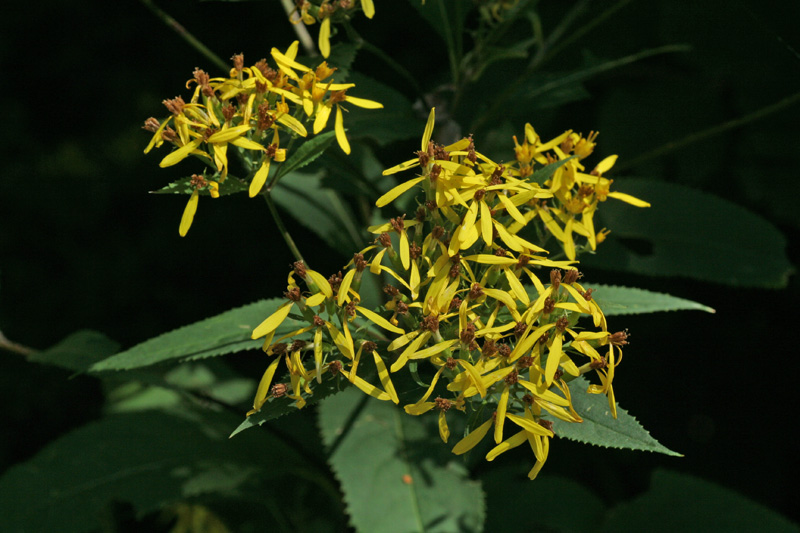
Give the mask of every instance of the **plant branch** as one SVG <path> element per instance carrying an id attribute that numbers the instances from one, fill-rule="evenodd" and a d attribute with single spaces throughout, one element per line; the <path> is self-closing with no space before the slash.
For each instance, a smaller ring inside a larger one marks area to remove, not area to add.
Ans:
<path id="1" fill-rule="evenodd" d="M 294 21 L 292 19 L 292 13 L 294 13 L 296 8 L 291 0 L 281 0 L 281 3 L 288 17 L 301 44 L 309 56 L 316 56 L 318 55 L 316 47 L 313 40 L 306 27 L 300 20 Z"/>
<path id="2" fill-rule="evenodd" d="M 158 7 L 150 0 L 140 0 L 153 14 L 185 40 L 188 44 L 194 48 L 218 67 L 226 74 L 230 69 L 230 65 L 224 61 L 189 32 L 178 22 L 172 17 Z"/>
<path id="3" fill-rule="evenodd" d="M 16 353 L 25 357 L 28 357 L 37 351 L 32 348 L 10 341 L 0 330 L 0 349 Z"/>
<path id="4" fill-rule="evenodd" d="M 623 170 L 637 166 L 648 160 L 658 157 L 691 144 L 766 117 L 800 101 L 800 91 L 774 104 L 762 108 L 739 118 L 727 121 L 707 129 L 688 135 L 681 139 L 668 142 L 635 158 L 629 160 L 620 165 L 615 166 L 616 171 Z"/>
<path id="5" fill-rule="evenodd" d="M 278 211 L 271 197 L 271 191 L 265 191 L 262 195 L 264 197 L 274 221 L 278 227 L 279 231 L 283 237 L 287 245 L 297 261 L 303 262 L 307 265 L 291 236 L 286 228 Z"/>

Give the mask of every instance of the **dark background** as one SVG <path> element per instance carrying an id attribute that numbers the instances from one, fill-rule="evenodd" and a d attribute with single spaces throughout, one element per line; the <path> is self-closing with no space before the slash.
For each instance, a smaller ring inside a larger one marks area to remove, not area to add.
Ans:
<path id="1" fill-rule="evenodd" d="M 158 169 L 159 154 L 142 155 L 149 136 L 139 128 L 146 117 L 165 115 L 160 100 L 188 92 L 182 87 L 196 65 L 214 71 L 210 63 L 152 15 L 141 3 L 78 0 L 71 2 L 35 2 L 3 8 L 0 37 L 3 82 L 0 176 L 0 328 L 9 339 L 37 349 L 48 347 L 79 328 L 96 328 L 127 347 L 157 334 L 282 291 L 291 257 L 262 204 L 239 197 L 202 202 L 189 236 L 181 239 L 176 232 L 186 198 L 147 195 L 182 174 L 180 169 Z M 620 501 L 645 490 L 652 468 L 663 467 L 706 477 L 800 521 L 795 481 L 800 473 L 795 442 L 794 339 L 798 282 L 794 276 L 784 290 L 742 288 L 677 279 L 656 278 L 587 271 L 589 280 L 648 288 L 699 301 L 718 310 L 714 315 L 690 312 L 614 318 L 611 325 L 634 333 L 615 385 L 617 399 L 663 444 L 686 455 L 682 459 L 555 442 L 546 471 L 583 480 L 609 501 Z M 621 163 L 664 143 L 752 112 L 800 91 L 798 3 L 665 1 L 633 2 L 553 59 L 545 69 L 558 72 L 573 69 L 589 57 L 614 58 L 664 44 L 689 43 L 693 51 L 655 58 L 604 74 L 585 83 L 591 97 L 528 118 L 544 136 L 572 128 L 578 131 L 600 130 L 600 156 L 618 152 Z M 673 152 L 626 172 L 696 187 L 747 207 L 775 224 L 787 236 L 789 258 L 797 265 L 800 219 L 797 215 L 800 104 Z M 35 454 L 47 441 L 100 415 L 103 395 L 96 380 L 28 363 L 14 353 L 0 352 L 0 471 Z M 294 37 L 277 2 L 210 3 L 166 0 L 161 5 L 222 58 L 242 51 L 249 60 L 268 56 L 271 46 L 285 47 Z M 426 29 L 430 42 L 408 41 L 408 26 L 385 21 L 412 20 L 415 12 L 402 2 L 378 2 L 375 22 L 356 21 L 364 36 L 390 52 L 424 82 L 437 67 L 446 75 L 444 46 Z M 291 230 L 318 271 L 337 271 L 346 260 L 299 226 Z M 377 153 L 387 167 L 405 159 L 416 141 L 385 146 Z M 397 81 L 363 53 L 354 66 L 392 84 Z M 541 6 L 545 28 L 558 18 L 561 2 Z"/>

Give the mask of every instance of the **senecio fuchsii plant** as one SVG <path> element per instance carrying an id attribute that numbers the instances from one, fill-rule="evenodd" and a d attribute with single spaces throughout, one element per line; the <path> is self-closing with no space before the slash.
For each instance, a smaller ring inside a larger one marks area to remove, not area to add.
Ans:
<path id="1" fill-rule="evenodd" d="M 144 151 L 159 153 L 161 167 L 195 165 L 193 172 L 158 191 L 189 196 L 179 223 L 179 236 L 188 237 L 202 195 L 213 198 L 242 193 L 264 200 L 277 230 L 296 260 L 289 270 L 283 296 L 231 312 L 250 335 L 235 350 L 260 347 L 262 353 L 251 407 L 232 435 L 319 402 L 323 429 L 330 423 L 325 407 L 339 394 L 386 407 L 407 420 L 415 420 L 465 464 L 479 456 L 490 462 L 517 446 L 528 445 L 533 455 L 526 477 L 536 479 L 550 453 L 551 440 L 557 436 L 602 446 L 649 450 L 676 455 L 656 442 L 616 401 L 613 385 L 629 341 L 629 331 L 614 322 L 628 301 L 603 296 L 610 287 L 590 283 L 579 262 L 582 254 L 600 254 L 614 227 L 606 227 L 601 214 L 608 202 L 625 204 L 625 209 L 648 208 L 649 202 L 618 190 L 612 175 L 618 156 L 596 157 L 597 132 L 583 133 L 569 129 L 546 133 L 525 122 L 513 124 L 516 134 L 503 134 L 504 150 L 481 151 L 481 138 L 454 126 L 451 109 L 466 102 L 458 84 L 451 101 L 446 98 L 449 87 L 420 97 L 412 113 L 420 123 L 410 134 L 398 135 L 411 158 L 394 165 L 378 162 L 369 143 L 361 143 L 370 124 L 381 122 L 384 134 L 409 128 L 389 109 L 399 97 L 350 72 L 354 52 L 362 46 L 388 63 L 418 91 L 418 84 L 395 60 L 365 42 L 350 21 L 377 14 L 372 1 L 300 1 L 283 3 L 299 39 L 284 49 L 272 48 L 269 57 L 248 64 L 242 54 L 234 54 L 227 76 L 213 77 L 198 67 L 185 86 L 191 93 L 165 100 L 166 117 L 146 119 L 144 128 L 153 134 Z M 318 270 L 306 260 L 282 218 L 282 210 L 290 212 L 350 259 L 334 272 Z M 478 41 L 489 39 L 523 11 L 528 2 L 477 2 Z M 450 61 L 454 80 L 465 86 L 478 81 L 488 60 L 478 48 Z M 312 193 L 340 179 L 351 192 L 347 203 L 336 192 L 309 202 Z M 499 96 L 470 125 L 485 135 L 491 112 L 498 112 Z M 348 494 L 353 488 L 338 470 L 354 523 L 367 524 Z M 370 413 L 361 423 L 394 431 L 365 406 Z M 346 439 L 348 427 L 339 426 L 325 438 Z M 337 218 L 357 204 L 361 217 Z M 305 27 L 320 24 L 316 43 Z M 408 472 L 397 479 L 404 484 L 416 483 Z M 421 134 L 421 142 L 411 147 L 404 140 Z M 344 34 L 355 44 L 330 43 Z M 350 416 L 357 426 L 363 402 Z M 363 441 L 363 454 L 377 453 Z"/>
<path id="2" fill-rule="evenodd" d="M 534 480 L 547 458 L 555 419 L 579 425 L 583 420 L 572 404 L 569 381 L 588 373 L 597 377 L 585 392 L 607 395 L 610 416 L 617 418 L 613 379 L 629 334 L 611 330 L 591 288 L 582 284 L 576 256 L 583 250 L 596 250 L 610 230 L 594 228 L 594 214 L 609 197 L 646 208 L 649 203 L 610 189 L 613 180 L 604 177 L 618 158 L 611 155 L 589 168 L 586 162 L 595 148 L 596 132 L 585 136 L 569 130 L 545 142 L 529 123 L 520 141 L 514 136 L 514 159 L 508 164 L 497 163 L 478 151 L 471 135 L 445 147 L 433 141 L 435 110 L 431 108 L 418 153 L 413 158 L 384 171 L 383 176 L 418 171 L 377 199 L 375 205 L 383 208 L 412 190 L 421 192 L 416 211 L 367 228 L 376 237 L 337 273 L 327 277 L 306 265 L 284 227 L 281 231 L 298 258 L 287 279 L 286 301 L 252 331 L 252 339 L 261 339 L 269 362 L 257 388 L 250 417 L 284 396 L 302 409 L 323 381 L 333 381 L 339 389 L 351 384 L 373 398 L 398 403 L 413 417 L 436 411 L 440 438 L 445 443 L 452 441 L 447 417 L 466 416 L 466 432 L 451 449 L 456 455 L 467 453 L 489 434 L 495 445 L 486 456 L 487 461 L 527 441 L 537 461 L 528 475 Z M 211 78 L 199 68 L 187 84 L 195 89 L 188 103 L 179 97 L 163 102 L 172 115 L 165 120 L 148 119 L 144 127 L 154 133 L 146 151 L 166 143 L 174 147 L 159 163 L 166 168 L 194 155 L 208 165 L 210 173 L 189 178 L 190 197 L 180 224 L 180 236 L 186 236 L 195 214 L 200 193 L 217 198 L 228 179 L 254 197 L 274 187 L 282 173 L 278 170 L 267 185 L 272 162 L 285 163 L 295 141 L 308 135 L 304 121 L 319 135 L 335 108 L 335 137 L 344 154 L 351 151 L 343 126 L 342 106 L 347 103 L 369 109 L 381 109 L 380 103 L 348 95 L 355 85 L 330 82 L 334 70 L 323 61 L 313 70 L 296 61 L 298 41 L 284 53 L 273 48 L 274 69 L 264 60 L 245 68 L 242 54 L 234 56 L 229 78 Z M 385 302 L 373 310 L 361 305 L 360 287 L 369 275 L 384 288 Z M 228 154 L 235 153 L 250 172 L 249 183 L 228 175 Z M 275 333 L 289 316 L 307 325 L 279 336 Z M 409 390 L 395 388 L 393 376 L 408 371 L 413 377 Z M 551 240 L 559 245 L 555 254 L 543 246 Z M 290 138 L 286 148 L 280 147 L 280 135 Z M 520 235 L 525 230 L 537 243 Z"/>
<path id="3" fill-rule="evenodd" d="M 154 5 L 154 0 L 141 2 L 206 59 L 187 65 L 177 46 L 169 52 L 169 66 L 184 63 L 185 86 L 165 91 L 162 108 L 145 88 L 136 101 L 151 108 L 137 145 L 166 185 L 155 191 L 175 211 L 162 236 L 182 245 L 174 255 L 191 259 L 191 298 L 177 300 L 147 319 L 179 318 L 189 302 L 230 298 L 228 288 L 243 288 L 255 300 L 124 348 L 99 332 L 80 330 L 42 353 L 11 346 L 34 362 L 94 375 L 102 387 L 102 409 L 29 460 L 0 475 L 0 493 L 13 503 L 0 513 L 1 531 L 84 531 L 129 528 L 131 519 L 158 531 L 354 531 L 370 533 L 521 531 L 531 529 L 596 531 L 652 530 L 650 507 L 677 511 L 674 501 L 722 499 L 719 494 L 685 475 L 654 473 L 651 491 L 632 500 L 634 490 L 617 489 L 647 472 L 637 464 L 624 466 L 603 447 L 677 455 L 651 436 L 626 408 L 658 372 L 641 372 L 645 362 L 662 364 L 646 335 L 632 347 L 629 331 L 674 337 L 661 323 L 625 322 L 627 314 L 713 309 L 687 299 L 608 282 L 638 279 L 620 274 L 713 280 L 748 287 L 780 287 L 791 273 L 780 232 L 745 210 L 706 193 L 652 176 L 687 165 L 642 165 L 663 153 L 759 116 L 732 120 L 656 149 L 626 141 L 632 134 L 653 139 L 650 100 L 640 99 L 639 123 L 623 114 L 631 87 L 592 102 L 589 78 L 659 54 L 688 51 L 685 45 L 666 45 L 617 57 L 602 57 L 628 45 L 622 38 L 597 48 L 598 28 L 629 2 L 576 2 L 566 6 L 529 0 L 285 0 L 236 4 L 236 9 L 265 30 L 256 34 L 245 24 L 226 34 L 258 38 L 224 61 L 189 31 Z M 698 505 L 677 525 L 711 523 L 741 504 L 708 505 L 706 522 L 698 521 Z M 231 4 L 201 2 L 197 10 L 204 17 Z M 690 425 L 704 416 L 699 408 L 670 422 Z M 565 439 L 598 447 L 571 448 Z M 520 500 L 536 511 L 518 513 Z M 10 345 L 0 332 L 0 349 Z"/>

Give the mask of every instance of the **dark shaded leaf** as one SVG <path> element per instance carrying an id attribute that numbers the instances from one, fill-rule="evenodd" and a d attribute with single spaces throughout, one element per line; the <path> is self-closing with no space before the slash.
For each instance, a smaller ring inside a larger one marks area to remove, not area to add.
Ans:
<path id="1" fill-rule="evenodd" d="M 651 208 L 636 208 L 611 198 L 599 207 L 596 227 L 608 227 L 612 233 L 596 255 L 581 257 L 582 264 L 591 267 L 660 276 L 678 276 L 739 286 L 777 288 L 786 286 L 789 276 L 794 270 L 786 255 L 786 240 L 777 228 L 759 216 L 724 199 L 680 185 L 642 179 L 622 179 L 615 183 L 614 189 L 650 202 Z"/>

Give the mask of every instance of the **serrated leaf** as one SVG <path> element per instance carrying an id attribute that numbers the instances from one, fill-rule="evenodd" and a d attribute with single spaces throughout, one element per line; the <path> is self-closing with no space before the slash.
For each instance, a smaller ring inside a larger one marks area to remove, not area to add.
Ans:
<path id="1" fill-rule="evenodd" d="M 277 171 L 277 175 L 274 179 L 278 180 L 292 172 L 301 168 L 311 163 L 323 153 L 328 148 L 335 138 L 335 131 L 328 131 L 305 141 L 298 149 L 289 154 L 289 158 L 284 163 L 280 165 Z"/>
<path id="2" fill-rule="evenodd" d="M 554 430 L 557 436 L 584 443 L 605 447 L 657 452 L 673 456 L 681 456 L 681 454 L 670 450 L 659 443 L 645 430 L 633 416 L 617 405 L 618 418 L 614 419 L 611 414 L 606 396 L 601 394 L 590 394 L 586 392 L 589 385 L 587 380 L 579 376 L 569 383 L 574 408 L 583 419 L 583 423 L 571 423 L 554 419 Z"/>
<path id="3" fill-rule="evenodd" d="M 119 350 L 120 345 L 103 334 L 92 330 L 81 330 L 70 335 L 55 345 L 43 351 L 30 354 L 29 361 L 57 366 L 78 372 L 86 371 L 92 364 L 107 358 Z"/>
<path id="4" fill-rule="evenodd" d="M 285 177 L 278 188 L 274 189 L 271 194 L 274 201 L 293 216 L 298 222 L 316 233 L 335 250 L 347 256 L 364 246 L 366 239 L 361 230 L 350 205 L 343 201 L 338 193 L 322 186 L 323 172 L 315 174 L 294 173 Z"/>
<path id="5" fill-rule="evenodd" d="M 483 494 L 479 482 L 470 480 L 464 467 L 449 451 L 439 438 L 435 423 L 436 415 L 416 417 L 408 415 L 392 404 L 367 398 L 358 390 L 351 389 L 323 402 L 319 414 L 321 434 L 330 454 L 329 461 L 341 485 L 351 522 L 357 531 L 391 533 L 406 533 L 412 531 L 439 532 L 482 532 L 485 511 Z"/>
<path id="6" fill-rule="evenodd" d="M 595 227 L 608 227 L 612 232 L 595 255 L 581 257 L 581 263 L 587 266 L 658 276 L 678 276 L 739 286 L 777 288 L 786 286 L 789 276 L 794 270 L 786 254 L 786 240 L 777 228 L 761 217 L 724 199 L 680 185 L 651 180 L 626 178 L 615 181 L 613 189 L 650 202 L 653 207 L 640 209 L 610 198 L 599 207 Z"/>
<path id="7" fill-rule="evenodd" d="M 332 78 L 335 83 L 345 83 L 349 76 L 352 64 L 355 59 L 358 49 L 356 45 L 351 43 L 338 43 L 331 47 L 331 51 L 326 63 L 337 69 L 334 73 Z"/>
<path id="8" fill-rule="evenodd" d="M 262 425 L 266 422 L 297 411 L 299 409 L 294 405 L 295 401 L 285 396 L 280 398 L 270 398 L 262 407 L 258 412 L 246 418 L 230 435 L 231 438 L 248 429 Z M 316 384 L 313 388 L 313 395 L 305 399 L 308 405 L 313 405 L 323 399 L 333 395 L 350 386 L 349 382 L 342 381 L 341 379 L 324 379 L 322 384 Z"/>
<path id="9" fill-rule="evenodd" d="M 10 468 L 0 479 L 0 500 L 4 506 L 0 518 L 0 531 L 48 531 L 71 532 L 97 530 L 102 511 L 112 500 L 130 502 L 139 514 L 148 513 L 185 498 L 214 494 L 240 498 L 248 482 L 285 475 L 298 464 L 296 452 L 266 432 L 229 442 L 225 428 L 230 421 L 230 415 L 205 413 L 202 423 L 159 412 L 145 412 L 110 416 L 82 427 L 52 442 L 28 462 Z"/>
<path id="10" fill-rule="evenodd" d="M 89 370 L 94 372 L 131 369 L 182 358 L 198 359 L 221 355 L 260 347 L 263 341 L 250 339 L 252 331 L 256 326 L 277 309 L 285 301 L 279 298 L 259 301 L 177 329 L 141 343 L 125 351 L 92 365 Z M 300 328 L 299 322 L 288 317 L 278 329 L 278 334 Z"/>
<path id="11" fill-rule="evenodd" d="M 689 310 L 697 310 L 715 314 L 715 309 L 693 301 L 676 297 L 668 294 L 630 287 L 607 285 L 591 285 L 595 290 L 592 295 L 606 316 L 639 314 L 668 311 Z"/>
<path id="12" fill-rule="evenodd" d="M 191 195 L 195 189 L 191 186 L 192 177 L 185 177 L 174 181 L 161 189 L 151 192 L 154 194 L 174 194 Z M 219 187 L 218 191 L 220 196 L 225 196 L 248 191 L 249 185 L 242 180 L 229 174 L 226 180 L 219 183 Z M 209 190 L 200 190 L 199 194 L 205 196 L 210 196 Z M 216 179 L 213 176 L 207 179 Z"/>
<path id="13" fill-rule="evenodd" d="M 760 531 L 797 533 L 800 528 L 780 514 L 733 491 L 706 480 L 685 474 L 658 469 L 653 474 L 649 490 L 634 500 L 620 504 L 610 510 L 602 531 L 645 531 L 664 532 L 687 531 Z"/>

